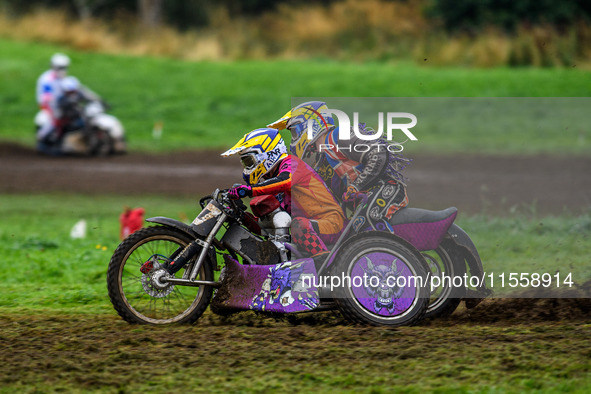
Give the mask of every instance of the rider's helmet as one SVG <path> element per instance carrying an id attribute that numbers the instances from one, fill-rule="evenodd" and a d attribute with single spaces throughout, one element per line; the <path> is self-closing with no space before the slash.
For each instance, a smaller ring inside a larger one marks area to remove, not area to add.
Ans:
<path id="1" fill-rule="evenodd" d="M 61 81 L 61 85 L 62 89 L 66 94 L 71 93 L 77 92 L 80 86 L 80 84 L 77 78 L 72 76 L 67 76 Z"/>
<path id="2" fill-rule="evenodd" d="M 70 64 L 70 59 L 67 55 L 60 53 L 56 53 L 51 57 L 50 62 L 51 68 L 60 75 L 61 78 L 65 77 L 68 68 Z"/>
<path id="3" fill-rule="evenodd" d="M 290 149 L 291 153 L 300 158 L 304 158 L 308 152 L 308 148 L 312 146 L 319 138 L 327 132 L 334 129 L 335 125 L 334 119 L 330 116 L 320 114 L 324 111 L 328 110 L 326 103 L 319 101 L 311 101 L 299 105 L 293 108 L 281 118 L 274 122 L 268 125 L 268 127 L 273 127 L 281 130 L 285 128 L 291 131 L 291 140 Z M 312 131 L 311 136 L 307 135 L 310 127 Z"/>
<path id="4" fill-rule="evenodd" d="M 287 156 L 287 149 L 283 140 L 277 129 L 271 128 L 260 128 L 245 134 L 243 138 L 231 148 L 221 155 L 225 157 L 239 153 L 243 167 L 243 178 L 248 184 L 253 185 L 259 182 L 261 177 L 269 172 L 283 159 Z"/>

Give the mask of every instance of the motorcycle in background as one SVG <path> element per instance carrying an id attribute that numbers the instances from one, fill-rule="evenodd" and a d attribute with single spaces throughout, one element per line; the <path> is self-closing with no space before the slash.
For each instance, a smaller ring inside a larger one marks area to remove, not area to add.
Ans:
<path id="1" fill-rule="evenodd" d="M 91 101 L 85 104 L 75 118 L 62 126 L 61 137 L 54 145 L 39 143 L 38 148 L 39 152 L 57 155 L 106 156 L 116 154 L 124 154 L 127 150 L 124 127 L 115 116 L 105 113 L 105 104 L 100 101 Z M 47 112 L 39 111 L 35 118 L 36 131 L 49 120 Z"/>

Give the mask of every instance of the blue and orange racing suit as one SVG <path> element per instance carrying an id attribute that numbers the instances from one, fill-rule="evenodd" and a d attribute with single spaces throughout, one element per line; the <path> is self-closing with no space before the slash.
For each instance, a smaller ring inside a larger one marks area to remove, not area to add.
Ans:
<path id="1" fill-rule="evenodd" d="M 319 174 L 321 179 L 326 183 L 332 194 L 340 200 L 347 188 L 352 185 L 358 191 L 370 191 L 382 181 L 396 186 L 396 196 L 393 203 L 388 209 L 388 219 L 398 210 L 408 205 L 408 198 L 404 181 L 401 172 L 411 160 L 405 158 L 399 153 L 393 153 L 387 150 L 386 142 L 382 140 L 372 141 L 368 150 L 357 151 L 354 146 L 367 145 L 367 141 L 362 140 L 355 136 L 347 141 L 338 141 L 339 129 L 335 128 L 321 139 L 320 152 L 316 146 L 317 159 L 314 165 L 314 170 Z M 362 123 L 361 131 L 365 129 Z"/>

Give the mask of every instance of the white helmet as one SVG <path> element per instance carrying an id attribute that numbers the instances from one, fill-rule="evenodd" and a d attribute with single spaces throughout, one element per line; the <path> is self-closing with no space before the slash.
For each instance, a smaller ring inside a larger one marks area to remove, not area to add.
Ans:
<path id="1" fill-rule="evenodd" d="M 80 84 L 77 78 L 72 76 L 69 76 L 62 79 L 61 86 L 64 92 L 73 92 L 78 90 L 80 85 Z"/>
<path id="2" fill-rule="evenodd" d="M 67 55 L 60 53 L 55 53 L 51 58 L 50 63 L 52 68 L 57 69 L 64 69 L 70 66 L 70 59 Z"/>

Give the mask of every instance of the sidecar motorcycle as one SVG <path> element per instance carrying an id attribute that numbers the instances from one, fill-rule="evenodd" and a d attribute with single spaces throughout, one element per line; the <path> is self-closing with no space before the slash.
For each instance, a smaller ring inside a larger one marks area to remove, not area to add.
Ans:
<path id="1" fill-rule="evenodd" d="M 209 305 L 214 313 L 225 314 L 247 310 L 269 313 L 297 313 L 338 309 L 349 321 L 376 325 L 395 326 L 416 324 L 424 317 L 432 296 L 428 281 L 433 270 L 426 261 L 427 257 L 407 240 L 422 229 L 425 246 L 431 249 L 445 238 L 455 218 L 455 212 L 434 213 L 420 223 L 405 227 L 414 216 L 399 218 L 398 229 L 402 237 L 390 231 L 372 231 L 360 225 L 370 213 L 371 203 L 366 196 L 362 197 L 342 235 L 323 258 L 314 260 L 300 252 L 290 241 L 289 230 L 291 219 L 274 197 L 256 198 L 251 201 L 251 209 L 259 219 L 260 235 L 249 222 L 243 202 L 229 199 L 225 191 L 216 190 L 211 196 L 204 197 L 200 202 L 203 209 L 190 225 L 165 217 L 155 217 L 146 220 L 159 225 L 139 230 L 123 241 L 115 251 L 109 264 L 107 282 L 111 302 L 121 317 L 131 323 L 167 324 L 196 322 Z M 222 255 L 223 269 L 218 262 L 217 255 Z"/>
<path id="2" fill-rule="evenodd" d="M 38 141 L 37 150 L 41 153 L 52 155 L 95 156 L 103 156 L 123 154 L 127 152 L 127 147 L 124 128 L 121 122 L 112 115 L 105 113 L 105 105 L 99 101 L 91 101 L 85 105 L 78 117 L 79 121 L 72 123 L 76 126 L 64 125 L 63 136 L 58 143 L 50 145 Z M 49 121 L 48 114 L 44 111 L 38 111 L 34 121 L 36 130 Z"/>

